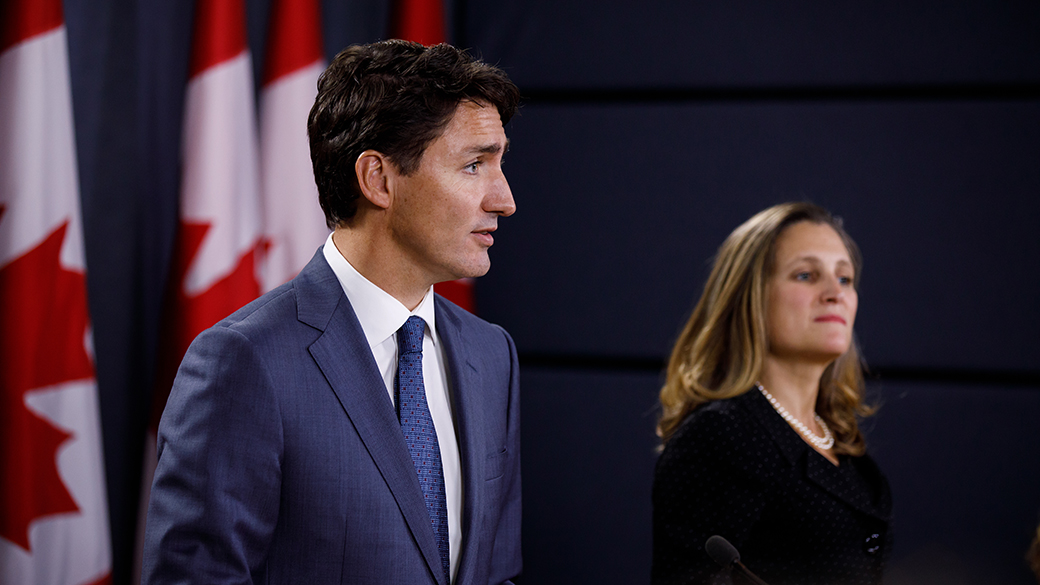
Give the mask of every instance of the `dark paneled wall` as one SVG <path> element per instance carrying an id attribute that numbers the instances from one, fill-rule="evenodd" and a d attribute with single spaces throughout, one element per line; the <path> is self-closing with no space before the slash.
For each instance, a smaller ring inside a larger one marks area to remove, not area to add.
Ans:
<path id="1" fill-rule="evenodd" d="M 507 172 L 518 201 L 519 212 L 507 221 L 494 251 L 495 268 L 481 283 L 486 317 L 506 323 L 523 350 L 534 352 L 659 357 L 664 355 L 709 271 L 711 255 L 730 231 L 757 210 L 784 200 L 811 199 L 842 215 L 865 255 L 860 333 L 868 357 L 879 365 L 1024 370 L 1036 367 L 1040 339 L 1031 333 L 1040 322 L 1040 305 L 1023 301 L 1023 292 L 1040 288 L 1040 273 L 1028 269 L 1040 255 L 1040 241 L 1032 227 L 1040 211 L 1040 101 L 922 102 L 819 101 L 675 103 L 541 104 L 534 100 L 512 126 Z M 1000 286 L 998 274 L 1013 279 L 1013 286 Z M 568 329 L 585 331 L 585 335 L 565 335 Z M 528 315 L 531 306 L 546 318 Z"/>
<path id="2" fill-rule="evenodd" d="M 654 432 L 657 375 L 647 373 L 529 366 L 522 369 L 523 402 L 524 583 L 648 583 L 650 559 L 650 491 L 655 455 L 656 438 Z"/>
<path id="3" fill-rule="evenodd" d="M 953 4 L 924 0 L 884 0 L 867 3 L 845 0 L 823 4 L 809 0 L 724 2 L 718 0 L 703 2 L 624 0 L 502 0 L 498 2 L 466 2 L 461 43 L 480 50 L 487 59 L 503 65 L 518 83 L 530 89 L 705 88 L 734 87 L 763 88 L 867 86 L 917 86 L 937 84 L 1036 84 L 1040 63 L 1040 38 L 1035 33 L 1040 14 L 1040 6 L 1027 0 L 995 2 L 967 0 Z"/>
<path id="4" fill-rule="evenodd" d="M 866 425 L 871 449 L 888 474 L 893 488 L 896 537 L 895 562 L 888 574 L 888 585 L 1033 584 L 1024 562 L 1025 548 L 1036 531 L 1040 496 L 1040 441 L 1037 437 L 1037 422 L 1040 418 L 1040 394 L 1035 387 L 1012 387 L 995 384 L 962 385 L 954 382 L 885 382 L 874 385 L 882 402 L 882 411 Z"/>
<path id="5" fill-rule="evenodd" d="M 870 388 L 883 407 L 865 425 L 872 451 L 890 477 L 895 497 L 896 546 L 888 583 L 1032 583 L 1023 556 L 1040 517 L 1040 277 L 1040 241 L 1034 226 L 1040 207 L 1040 5 L 1025 2 L 741 3 L 735 2 L 515 2 L 467 3 L 463 42 L 508 70 L 530 99 L 511 126 L 507 171 L 519 208 L 497 234 L 492 270 L 478 288 L 481 313 L 514 334 L 524 366 L 525 558 L 528 579 L 537 583 L 648 583 L 655 406 L 664 358 L 704 283 L 716 248 L 733 228 L 756 211 L 783 200 L 813 200 L 841 215 L 866 256 L 857 331 L 876 374 Z"/>

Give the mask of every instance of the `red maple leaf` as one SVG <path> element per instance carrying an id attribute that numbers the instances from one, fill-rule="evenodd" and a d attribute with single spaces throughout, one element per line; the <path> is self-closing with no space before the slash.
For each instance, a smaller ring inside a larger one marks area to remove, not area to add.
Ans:
<path id="1" fill-rule="evenodd" d="M 258 259 L 268 248 L 266 240 L 260 240 L 254 247 L 243 254 L 232 271 L 207 289 L 195 295 L 186 295 L 184 288 L 186 276 L 211 225 L 181 222 L 175 249 L 161 331 L 157 369 L 157 384 L 153 395 L 152 430 L 156 429 L 170 392 L 177 369 L 190 344 L 197 335 L 258 296 L 261 288 L 255 274 Z"/>
<path id="2" fill-rule="evenodd" d="M 95 377 L 92 361 L 85 348 L 85 338 L 89 322 L 84 274 L 65 269 L 60 264 L 59 256 L 68 226 L 67 222 L 48 235 L 42 243 L 0 268 L 0 419 L 0 536 L 29 551 L 29 523 L 43 516 L 78 511 L 77 505 L 59 475 L 57 467 L 57 449 L 72 436 L 26 408 L 25 396 L 30 391 L 66 382 Z"/>

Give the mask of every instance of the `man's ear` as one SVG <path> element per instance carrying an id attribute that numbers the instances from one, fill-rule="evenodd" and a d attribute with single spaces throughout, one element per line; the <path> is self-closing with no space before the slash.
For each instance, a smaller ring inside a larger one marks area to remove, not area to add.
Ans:
<path id="1" fill-rule="evenodd" d="M 386 156 L 376 150 L 366 150 L 360 154 L 355 164 L 355 170 L 361 193 L 367 200 L 380 209 L 387 209 L 390 204 L 389 178 L 391 174 L 395 173 L 396 169 Z"/>

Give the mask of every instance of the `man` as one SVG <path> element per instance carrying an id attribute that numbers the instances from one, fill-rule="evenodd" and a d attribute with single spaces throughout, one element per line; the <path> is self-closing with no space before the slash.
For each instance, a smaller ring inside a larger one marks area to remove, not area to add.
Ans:
<path id="1" fill-rule="evenodd" d="M 452 47 L 390 41 L 345 49 L 323 74 L 308 126 L 320 202 L 333 233 L 296 279 L 254 301 L 197 338 L 183 360 L 159 428 L 159 457 L 147 519 L 144 570 L 146 583 L 462 584 L 509 583 L 521 570 L 518 369 L 514 345 L 506 332 L 465 312 L 432 292 L 434 282 L 484 275 L 498 219 L 516 209 L 500 164 L 508 143 L 502 126 L 516 111 L 519 93 L 504 73 Z"/>

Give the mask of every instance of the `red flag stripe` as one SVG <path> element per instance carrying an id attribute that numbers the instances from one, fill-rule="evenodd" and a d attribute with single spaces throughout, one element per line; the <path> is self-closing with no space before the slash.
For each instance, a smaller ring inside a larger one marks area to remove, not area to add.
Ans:
<path id="1" fill-rule="evenodd" d="M 0 3 L 0 52 L 5 51 L 12 46 L 30 38 L 57 28 L 63 24 L 62 0 L 6 0 Z"/>
<path id="2" fill-rule="evenodd" d="M 321 60 L 323 56 L 319 3 L 315 0 L 274 0 L 271 8 L 269 34 L 262 84 L 266 85 L 282 77 Z"/>
<path id="3" fill-rule="evenodd" d="M 245 25 L 245 12 L 243 0 L 198 0 L 196 8 L 194 35 L 190 67 L 190 78 L 209 68 L 234 58 L 247 49 Z"/>
<path id="4" fill-rule="evenodd" d="M 396 38 L 413 41 L 427 46 L 446 42 L 446 30 L 443 5 L 441 0 L 398 0 L 396 4 L 393 33 Z"/>
<path id="5" fill-rule="evenodd" d="M 474 286 L 473 280 L 468 278 L 438 283 L 434 286 L 435 292 L 470 312 L 476 314 L 476 304 Z"/>

